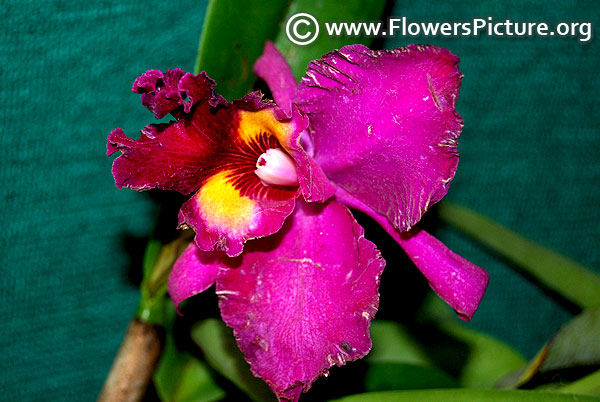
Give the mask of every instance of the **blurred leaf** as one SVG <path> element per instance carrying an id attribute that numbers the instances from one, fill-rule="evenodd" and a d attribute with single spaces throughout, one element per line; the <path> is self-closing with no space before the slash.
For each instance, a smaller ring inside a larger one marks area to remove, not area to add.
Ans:
<path id="1" fill-rule="evenodd" d="M 463 231 L 507 259 L 538 280 L 544 285 L 582 307 L 600 306 L 600 276 L 583 266 L 514 232 L 483 216 L 466 208 L 445 202 L 438 205 L 438 214 L 443 221 Z"/>
<path id="2" fill-rule="evenodd" d="M 345 45 L 359 43 L 368 45 L 374 40 L 370 37 L 352 37 L 345 35 L 338 37 L 328 36 L 325 29 L 324 22 L 343 22 L 380 20 L 386 3 L 384 0 L 294 0 L 291 5 L 284 19 L 276 39 L 275 44 L 288 61 L 296 78 L 299 79 L 303 76 L 310 61 L 319 58 L 324 54 Z M 320 32 L 318 38 L 311 44 L 304 46 L 294 44 L 286 37 L 285 24 L 289 18 L 298 13 L 307 13 L 312 15 L 319 23 Z"/>
<path id="3" fill-rule="evenodd" d="M 220 400 L 225 396 L 225 392 L 215 383 L 211 376 L 208 368 L 199 360 L 189 353 L 178 350 L 171 333 L 167 334 L 166 344 L 160 362 L 154 374 L 154 382 L 157 393 L 163 402 L 204 402 Z"/>
<path id="4" fill-rule="evenodd" d="M 140 286 L 141 292 L 141 297 L 136 316 L 144 322 L 165 326 L 165 311 L 171 303 L 167 296 L 167 287 L 168 277 L 174 263 L 192 239 L 193 233 L 192 229 L 181 232 L 178 238 L 164 246 L 159 242 L 155 240 L 151 240 L 148 244 L 145 254 L 143 263 L 144 277 Z"/>
<path id="5" fill-rule="evenodd" d="M 201 36 L 195 69 L 196 73 L 204 71 L 218 83 L 217 91 L 230 101 L 242 97 L 251 91 L 255 78 L 252 72 L 253 64 L 262 53 L 266 40 L 275 38 L 280 27 L 282 19 L 289 6 L 289 1 L 239 0 L 211 0 L 208 6 Z"/>
<path id="6" fill-rule="evenodd" d="M 162 243 L 155 239 L 151 239 L 147 244 L 143 259 L 143 283 L 147 282 L 147 281 L 150 276 L 155 265 L 162 247 Z"/>
<path id="7" fill-rule="evenodd" d="M 392 321 L 374 320 L 371 322 L 370 332 L 373 345 L 371 352 L 366 357 L 367 362 L 372 363 L 403 363 L 420 365 L 425 366 L 431 366 L 431 363 L 422 348 L 409 332 L 409 331 L 400 324 Z"/>
<path id="8" fill-rule="evenodd" d="M 502 388 L 517 388 L 527 383 L 536 375 L 554 370 L 585 366 L 592 367 L 600 365 L 600 308 L 585 310 L 560 329 L 557 333 L 538 353 L 526 366 L 502 379 L 498 386 Z"/>
<path id="9" fill-rule="evenodd" d="M 565 393 L 576 394 L 593 395 L 600 396 L 600 370 L 598 370 L 593 373 L 580 379 L 557 390 L 558 392 Z"/>
<path id="10" fill-rule="evenodd" d="M 510 390 L 484 390 L 462 389 L 453 389 L 451 390 L 430 390 L 408 391 L 393 391 L 359 394 L 335 400 L 339 402 L 439 402 L 488 402 L 576 402 L 599 401 L 594 397 L 553 393 L 534 391 Z"/>
<path id="11" fill-rule="evenodd" d="M 468 328 L 468 324 L 457 320 L 452 310 L 435 295 L 432 291 L 425 300 L 419 315 L 423 321 L 428 334 L 424 334 L 423 338 L 429 337 L 429 352 L 436 365 L 457 377 L 461 386 L 472 388 L 492 388 L 498 381 L 509 373 L 523 366 L 527 362 L 518 352 L 506 344 L 484 333 Z"/>
<path id="12" fill-rule="evenodd" d="M 378 363 L 374 364 L 369 364 L 366 374 L 365 382 L 366 390 L 370 392 L 392 390 L 422 389 L 435 388 L 454 388 L 458 387 L 458 383 L 447 374 L 440 370 L 432 367 L 428 367 L 411 364 L 385 363 Z"/>
<path id="13" fill-rule="evenodd" d="M 455 322 L 448 322 L 440 326 L 441 330 L 453 336 L 457 339 L 467 344 L 469 352 L 465 360 L 460 373 L 459 380 L 461 386 L 473 388 L 492 388 L 500 378 L 524 364 L 525 360 L 522 356 L 509 346 L 487 335 L 474 330 L 463 327 L 462 324 Z"/>
<path id="14" fill-rule="evenodd" d="M 165 293 L 168 279 L 170 273 L 174 263 L 189 244 L 193 238 L 194 232 L 188 229 L 181 232 L 177 238 L 162 247 L 156 258 L 151 272 L 146 281 L 142 284 L 142 288 L 147 290 L 150 297 L 158 296 Z"/>
<path id="15" fill-rule="evenodd" d="M 228 379 L 255 401 L 275 401 L 275 397 L 266 384 L 258 378 L 252 375 L 249 365 L 245 360 L 242 353 L 237 347 L 231 330 L 223 323 L 217 319 L 207 319 L 200 322 L 193 327 L 191 335 L 193 340 L 203 351 L 207 361 L 214 369 Z"/>

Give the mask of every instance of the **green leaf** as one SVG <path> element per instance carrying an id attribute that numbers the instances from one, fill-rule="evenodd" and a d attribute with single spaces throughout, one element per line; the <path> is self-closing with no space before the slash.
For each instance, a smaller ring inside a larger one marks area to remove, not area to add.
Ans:
<path id="1" fill-rule="evenodd" d="M 424 366 L 431 366 L 431 362 L 422 348 L 409 331 L 399 323 L 391 321 L 373 320 L 371 324 L 370 331 L 373 346 L 371 351 L 366 358 L 367 362 L 372 363 L 399 363 L 414 364 Z"/>
<path id="2" fill-rule="evenodd" d="M 461 230 L 512 262 L 546 286 L 583 308 L 587 307 L 600 306 L 600 276 L 587 268 L 510 230 L 491 220 L 464 207 L 445 202 L 439 205 L 438 214 L 443 221 Z"/>
<path id="3" fill-rule="evenodd" d="M 177 239 L 163 246 L 159 241 L 151 240 L 148 244 L 144 258 L 143 265 L 144 276 L 140 287 L 141 291 L 141 297 L 136 316 L 144 322 L 165 326 L 165 311 L 171 303 L 166 295 L 168 278 L 174 263 L 190 242 L 193 236 L 193 230 L 187 230 L 182 232 Z"/>
<path id="4" fill-rule="evenodd" d="M 255 78 L 252 72 L 253 64 L 262 53 L 266 40 L 275 38 L 283 17 L 289 6 L 289 1 L 239 0 L 211 0 L 208 6 L 201 36 L 195 69 L 196 73 L 204 71 L 218 83 L 216 90 L 230 101 L 245 96 L 252 88 Z"/>
<path id="5" fill-rule="evenodd" d="M 461 324 L 456 322 L 448 322 L 440 326 L 441 330 L 462 342 L 468 346 L 468 354 L 464 360 L 459 377 L 460 386 L 474 388 L 491 388 L 504 376 L 508 373 L 523 365 L 526 360 L 512 348 L 488 335 L 482 333 L 465 327 Z"/>
<path id="6" fill-rule="evenodd" d="M 218 372 L 228 379 L 255 401 L 276 401 L 275 396 L 263 381 L 252 375 L 249 365 L 244 359 L 243 355 L 237 347 L 231 330 L 227 327 L 219 319 L 207 319 L 200 322 L 193 327 L 191 334 L 193 340 L 202 350 L 208 363 Z"/>
<path id="7" fill-rule="evenodd" d="M 386 1 L 381 0 L 294 0 L 285 17 L 275 43 L 278 48 L 288 61 L 296 78 L 299 79 L 303 76 L 310 61 L 319 58 L 324 54 L 345 45 L 359 43 L 368 45 L 372 42 L 372 38 L 363 36 L 357 37 L 352 37 L 345 35 L 338 37 L 328 36 L 325 27 L 325 22 L 342 22 L 379 20 L 382 15 Z M 292 43 L 285 34 L 285 23 L 289 18 L 298 13 L 309 13 L 318 21 L 320 30 L 318 38 L 311 44 L 303 46 Z"/>
<path id="8" fill-rule="evenodd" d="M 356 43 L 370 44 L 373 38 L 342 36 L 338 38 L 327 36 L 324 23 L 331 22 L 376 20 L 380 18 L 385 5 L 385 0 L 286 0 L 280 1 L 248 0 L 244 1 L 228 0 L 212 0 L 208 5 L 196 62 L 195 72 L 206 71 L 218 84 L 216 90 L 230 101 L 242 97 L 252 89 L 255 77 L 252 73 L 253 64 L 261 54 L 266 40 L 273 40 L 288 60 L 297 79 L 303 75 L 309 61 L 319 58 L 326 53 L 347 44 Z M 299 12 L 310 13 L 320 22 L 320 34 L 318 39 L 310 45 L 300 46 L 293 43 L 286 37 L 285 28 L 288 18 Z"/>
<path id="9" fill-rule="evenodd" d="M 359 394 L 335 400 L 341 402 L 441 402 L 526 402 L 576 402 L 599 401 L 594 397 L 533 391 L 511 390 L 484 390 L 462 389 L 454 389 L 450 390 L 430 390 L 408 391 L 393 391 Z"/>
<path id="10" fill-rule="evenodd" d="M 600 370 L 598 370 L 582 378 L 557 390 L 558 392 L 565 393 L 577 394 L 592 395 L 600 396 Z"/>
<path id="11" fill-rule="evenodd" d="M 162 353 L 161 359 L 157 368 L 154 374 L 154 382 L 157 393 L 163 402 L 203 402 L 216 401 L 222 399 L 226 394 L 214 381 L 207 366 L 189 353 L 178 350 L 171 334 L 168 334 L 165 347 Z"/>
<path id="12" fill-rule="evenodd" d="M 365 381 L 366 390 L 370 392 L 376 391 L 397 390 L 417 389 L 440 388 L 454 388 L 458 387 L 458 383 L 447 374 L 440 370 L 432 367 L 428 367 L 411 364 L 385 363 L 378 363 L 376 364 L 369 364 L 366 374 Z"/>
<path id="13" fill-rule="evenodd" d="M 526 366 L 504 378 L 498 385 L 502 388 L 517 388 L 527 383 L 537 374 L 541 374 L 554 370 L 578 367 L 592 367 L 600 365 L 600 314 L 600 308 L 592 308 L 584 311 L 560 329 L 557 333 L 538 353 Z"/>
<path id="14" fill-rule="evenodd" d="M 148 243 L 146 247 L 143 259 L 143 279 L 142 283 L 147 282 L 150 276 L 155 265 L 162 247 L 162 243 L 155 239 L 151 239 Z"/>
<path id="15" fill-rule="evenodd" d="M 431 292 L 425 300 L 419 314 L 422 321 L 421 338 L 421 344 L 429 346 L 426 350 L 434 364 L 457 378 L 462 387 L 475 388 L 492 388 L 498 381 L 509 373 L 523 366 L 527 362 L 518 352 L 506 344 L 484 333 L 468 328 L 468 324 L 458 320 L 450 308 Z"/>

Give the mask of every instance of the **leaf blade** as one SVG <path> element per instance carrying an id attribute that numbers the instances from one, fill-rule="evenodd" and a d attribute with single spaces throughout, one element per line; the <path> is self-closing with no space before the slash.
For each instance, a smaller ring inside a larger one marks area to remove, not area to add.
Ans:
<path id="1" fill-rule="evenodd" d="M 193 341 L 201 348 L 205 355 L 207 362 L 218 372 L 228 379 L 255 401 L 275 401 L 275 397 L 266 384 L 256 377 L 252 375 L 248 364 L 239 350 L 234 340 L 231 329 L 227 327 L 219 319 L 207 319 L 200 322 L 193 327 L 191 334 Z"/>
<path id="2" fill-rule="evenodd" d="M 157 368 L 154 374 L 154 382 L 157 393 L 163 402 L 208 402 L 220 400 L 225 396 L 225 392 L 215 383 L 210 375 L 208 368 L 199 360 L 188 353 L 178 350 L 173 339 L 171 334 L 168 334 L 165 347 L 162 353 L 161 359 Z"/>
<path id="3" fill-rule="evenodd" d="M 297 80 L 303 76 L 309 61 L 320 58 L 324 54 L 346 45 L 360 43 L 368 46 L 372 41 L 372 37 L 353 37 L 344 35 L 337 37 L 327 35 L 324 24 L 325 22 L 366 21 L 377 20 L 381 18 L 386 2 L 385 0 L 326 0 L 294 0 L 291 5 L 285 17 L 284 22 L 297 13 L 309 13 L 319 22 L 320 30 L 319 37 L 311 44 L 304 46 L 300 46 L 293 43 L 286 37 L 285 26 L 280 30 L 274 43 L 288 61 Z"/>
<path id="4" fill-rule="evenodd" d="M 195 72 L 206 71 L 208 75 L 218 83 L 217 91 L 230 101 L 242 97 L 251 90 L 255 78 L 252 72 L 252 67 L 257 58 L 261 55 L 266 40 L 275 38 L 278 31 L 280 22 L 289 6 L 289 1 L 268 2 L 260 0 L 247 0 L 242 2 L 234 0 L 213 0 L 208 5 L 198 50 L 195 68 Z"/>
<path id="5" fill-rule="evenodd" d="M 423 402 L 437 402 L 441 401 L 448 402 L 525 402 L 586 402 L 597 401 L 597 398 L 588 396 L 533 391 L 511 390 L 484 390 L 462 389 L 447 389 L 443 390 L 396 391 L 391 391 L 359 394 L 350 396 L 335 400 L 335 402 L 412 402 L 416 401 Z"/>

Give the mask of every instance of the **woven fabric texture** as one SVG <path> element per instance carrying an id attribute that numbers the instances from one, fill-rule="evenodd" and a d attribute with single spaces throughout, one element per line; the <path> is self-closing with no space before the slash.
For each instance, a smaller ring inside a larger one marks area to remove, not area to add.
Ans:
<path id="1" fill-rule="evenodd" d="M 132 136 L 154 119 L 130 90 L 133 80 L 146 69 L 192 68 L 207 1 L 181 0 L 176 2 L 104 1 L 7 1 L 0 7 L 0 66 L 1 177 L 0 312 L 2 323 L 0 331 L 0 386 L 5 400 L 92 400 L 97 396 L 138 301 L 137 289 L 128 274 L 130 260 L 128 247 L 151 230 L 157 206 L 147 195 L 115 188 L 110 171 L 112 160 L 104 155 L 107 135 L 117 126 Z M 387 48 L 415 42 L 442 45 L 460 56 L 464 77 L 458 108 L 466 123 L 460 142 L 461 161 L 448 198 L 489 216 L 526 236 L 599 270 L 600 198 L 600 119 L 597 106 L 599 47 L 596 39 L 584 44 L 573 38 L 394 38 L 386 42 Z M 491 276 L 489 291 L 471 325 L 494 334 L 530 357 L 571 314 L 502 261 L 447 227 L 440 227 L 436 233 L 453 249 L 488 270 Z M 392 14 L 418 21 L 463 21 L 473 17 L 556 22 L 569 20 L 598 22 L 599 10 L 593 1 L 486 1 L 472 2 L 456 1 L 434 7 L 424 2 L 397 2 Z M 388 266 L 387 270 L 415 268 Z"/>

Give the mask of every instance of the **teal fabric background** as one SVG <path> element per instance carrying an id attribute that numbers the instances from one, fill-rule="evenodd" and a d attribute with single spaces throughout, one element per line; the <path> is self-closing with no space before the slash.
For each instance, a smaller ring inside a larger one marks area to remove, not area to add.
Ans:
<path id="1" fill-rule="evenodd" d="M 92 400 L 97 396 L 137 303 L 137 290 L 128 273 L 130 261 L 127 245 L 151 231 L 157 205 L 145 194 L 116 189 L 110 172 L 112 160 L 104 155 L 107 134 L 118 125 L 131 136 L 154 119 L 130 90 L 133 80 L 146 69 L 192 68 L 207 2 L 198 0 L 147 3 L 136 1 L 8 1 L 1 4 L 0 53 L 2 83 L 0 89 L 2 207 L 0 213 L 3 230 L 0 246 L 0 334 L 0 386 L 5 400 Z M 426 42 L 446 47 L 460 56 L 464 77 L 458 108 L 466 123 L 460 140 L 461 162 L 448 198 L 487 215 L 529 237 L 599 271 L 599 267 L 600 199 L 600 120 L 596 98 L 600 83 L 597 72 L 600 59 L 598 39 L 583 44 L 572 38 L 395 38 L 386 42 L 387 47 Z M 453 230 L 442 226 L 436 232 L 452 249 L 487 269 L 492 277 L 487 295 L 470 325 L 499 337 L 530 357 L 571 315 L 566 309 L 503 262 Z M 391 14 L 417 21 L 460 21 L 492 15 L 496 20 L 543 21 L 592 21 L 596 28 L 600 11 L 593 1 L 505 1 L 451 2 L 436 6 L 399 1 Z M 389 270 L 415 268 L 388 266 Z"/>

